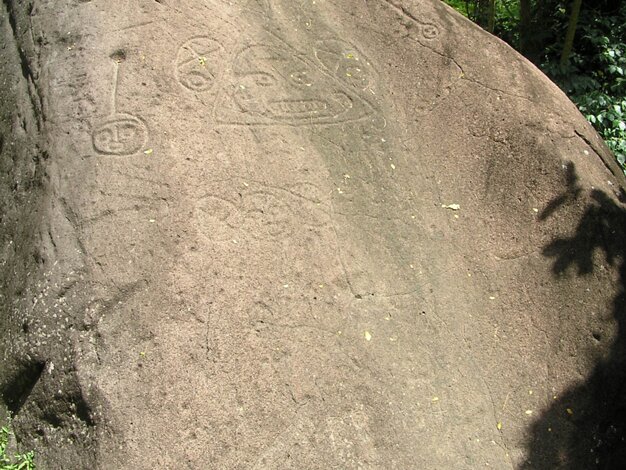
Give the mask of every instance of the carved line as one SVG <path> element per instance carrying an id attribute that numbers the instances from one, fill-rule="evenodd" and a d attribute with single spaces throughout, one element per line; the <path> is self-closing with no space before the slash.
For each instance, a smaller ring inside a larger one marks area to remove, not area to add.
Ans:
<path id="1" fill-rule="evenodd" d="M 254 189 L 247 193 L 243 193 L 241 199 L 223 197 L 212 194 L 208 194 L 197 200 L 194 211 L 200 232 L 212 241 L 229 242 L 241 235 L 249 235 L 256 239 L 276 239 L 283 238 L 292 234 L 294 230 L 289 222 L 294 215 L 300 211 L 299 207 L 303 204 L 320 204 L 320 202 L 302 195 L 296 192 L 302 185 L 296 184 L 288 188 L 281 188 L 269 186 L 264 189 Z M 308 227 L 322 227 L 326 225 L 326 218 L 330 216 L 326 207 L 315 207 L 320 213 L 313 213 L 316 220 L 321 223 L 312 223 L 304 220 L 301 225 Z M 250 184 L 255 182 L 249 179 Z M 299 203 L 289 202 L 291 200 Z"/>
<path id="2" fill-rule="evenodd" d="M 432 23 L 419 23 L 421 35 L 427 40 L 431 40 L 435 39 L 439 36 L 440 32 L 438 26 Z"/>
<path id="3" fill-rule="evenodd" d="M 405 17 L 416 25 L 417 25 L 423 38 L 430 41 L 435 39 L 439 36 L 440 32 L 439 28 L 436 24 L 432 23 L 424 22 L 417 19 L 408 9 L 401 5 L 396 5 L 396 3 L 390 0 L 383 0 L 390 8 L 394 10 L 403 17 Z"/>
<path id="4" fill-rule="evenodd" d="M 119 77 L 119 64 L 117 60 L 113 60 L 114 64 L 112 82 L 112 88 L 110 108 L 111 114 L 97 125 L 92 131 L 92 145 L 94 150 L 101 155 L 106 155 L 127 156 L 137 153 L 142 149 L 146 142 L 148 137 L 148 132 L 146 124 L 138 117 L 128 114 L 117 112 L 117 97 Z"/>
<path id="5" fill-rule="evenodd" d="M 119 65 L 117 61 L 114 61 L 113 82 L 111 101 L 111 115 L 115 115 L 116 111 L 117 92 L 118 88 L 119 70 Z"/>
<path id="6" fill-rule="evenodd" d="M 254 229 L 245 231 L 255 239 L 274 239 L 290 234 L 292 229 L 285 225 L 285 221 L 275 217 L 272 211 L 279 207 L 279 213 L 287 217 L 293 213 L 288 206 L 270 192 L 264 191 L 256 191 L 245 195 L 239 205 L 219 196 L 209 195 L 202 198 L 196 203 L 195 215 L 203 232 L 212 230 L 222 232 L 218 235 L 202 233 L 208 238 L 214 241 L 232 241 L 236 234 L 241 234 L 243 229 Z M 211 207 L 205 208 L 201 207 L 202 203 L 211 199 L 223 202 L 222 207 Z M 258 197 L 268 196 L 274 200 L 260 205 Z M 211 209 L 219 210 L 224 213 L 215 215 L 211 213 Z M 240 223 L 232 224 L 232 218 Z"/>

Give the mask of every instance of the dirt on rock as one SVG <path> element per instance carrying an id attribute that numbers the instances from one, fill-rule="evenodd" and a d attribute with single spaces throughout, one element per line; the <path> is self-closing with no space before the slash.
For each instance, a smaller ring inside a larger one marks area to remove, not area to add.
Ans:
<path id="1" fill-rule="evenodd" d="M 566 96 L 524 58 L 436 0 L 57 0 L 2 0 L 0 18 L 0 395 L 21 451 L 35 449 L 38 469 L 556 469 L 618 469 L 625 447 L 625 180 L 609 151 Z"/>

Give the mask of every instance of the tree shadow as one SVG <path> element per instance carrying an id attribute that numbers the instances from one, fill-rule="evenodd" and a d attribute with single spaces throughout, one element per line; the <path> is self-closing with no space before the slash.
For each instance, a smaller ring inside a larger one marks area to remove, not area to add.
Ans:
<path id="1" fill-rule="evenodd" d="M 593 263 L 597 250 L 601 251 L 607 264 L 619 270 L 619 284 L 617 293 L 613 301 L 612 313 L 617 325 L 617 335 L 604 359 L 598 361 L 585 382 L 574 386 L 558 397 L 551 406 L 531 427 L 528 445 L 528 459 L 520 468 L 524 470 L 584 469 L 616 470 L 626 468 L 626 210 L 602 191 L 595 189 L 591 191 L 591 198 L 572 236 L 556 239 L 544 247 L 543 255 L 554 259 L 552 270 L 554 275 L 559 277 L 571 268 L 575 268 L 579 276 L 591 275 L 598 266 Z M 564 193 L 552 200 L 540 215 L 540 220 L 545 220 L 557 211 L 564 205 L 578 200 L 583 190 L 579 183 L 574 164 L 570 163 L 567 169 L 567 187 Z M 626 194 L 622 188 L 620 200 L 626 201 Z"/>

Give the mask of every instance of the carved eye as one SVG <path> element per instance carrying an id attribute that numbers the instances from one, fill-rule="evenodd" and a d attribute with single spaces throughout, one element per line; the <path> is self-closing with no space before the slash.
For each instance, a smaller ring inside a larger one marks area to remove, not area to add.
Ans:
<path id="1" fill-rule="evenodd" d="M 307 75 L 307 71 L 298 71 L 291 73 L 290 76 L 291 81 L 298 85 L 310 86 L 311 85 L 311 81 Z"/>
<path id="2" fill-rule="evenodd" d="M 276 79 L 271 75 L 267 73 L 256 73 L 251 75 L 255 84 L 258 86 L 265 87 L 274 86 L 276 83 Z"/>
<path id="3" fill-rule="evenodd" d="M 97 143 L 103 145 L 107 145 L 115 140 L 114 131 L 112 128 L 104 127 L 97 130 L 94 135 L 94 138 Z"/>
<path id="4" fill-rule="evenodd" d="M 181 83 L 188 88 L 195 91 L 203 91 L 211 87 L 214 79 L 213 75 L 206 71 L 200 71 L 192 70 L 187 72 L 185 76 L 181 77 Z"/>
<path id="5" fill-rule="evenodd" d="M 366 73 L 359 66 L 353 65 L 349 65 L 344 68 L 339 70 L 340 78 L 356 86 L 365 87 L 370 83 L 369 79 Z"/>
<path id="6" fill-rule="evenodd" d="M 134 117 L 129 115 L 118 114 L 109 118 L 95 129 L 92 136 L 95 150 L 101 154 L 116 155 L 130 155 L 139 151 L 144 144 L 147 137 L 147 130 L 145 126 L 141 121 Z"/>
<path id="7" fill-rule="evenodd" d="M 124 123 L 119 126 L 118 130 L 119 140 L 122 141 L 129 141 L 136 138 L 138 131 L 137 127 L 132 123 Z"/>

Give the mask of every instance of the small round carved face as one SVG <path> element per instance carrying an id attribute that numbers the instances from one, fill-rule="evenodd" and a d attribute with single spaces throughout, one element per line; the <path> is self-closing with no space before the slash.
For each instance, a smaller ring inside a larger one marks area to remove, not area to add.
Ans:
<path id="1" fill-rule="evenodd" d="M 143 148 L 147 138 L 147 130 L 145 124 L 140 120 L 133 116 L 125 114 L 117 114 L 108 118 L 97 126 L 93 132 L 92 139 L 94 148 L 98 153 L 108 155 L 118 155 L 122 156 L 135 154 Z"/>
<path id="2" fill-rule="evenodd" d="M 424 38 L 428 40 L 432 40 L 437 38 L 439 35 L 439 29 L 435 24 L 429 23 L 425 23 L 421 25 L 421 33 Z"/>
<path id="3" fill-rule="evenodd" d="M 181 47 L 178 53 L 176 61 L 176 76 L 181 85 L 192 91 L 199 92 L 204 92 L 210 90 L 214 85 L 221 65 L 223 47 L 216 41 L 207 37 L 198 37 L 185 42 Z"/>
<path id="4" fill-rule="evenodd" d="M 331 117 L 340 117 L 354 106 L 353 99 L 344 92 L 327 76 L 297 57 L 291 52 L 283 48 L 260 45 L 248 48 L 241 52 L 237 58 L 234 69 L 235 74 L 234 99 L 243 112 L 250 113 L 285 122 L 295 122 L 307 120 L 313 121 Z"/>

